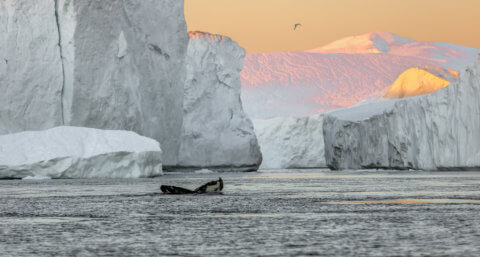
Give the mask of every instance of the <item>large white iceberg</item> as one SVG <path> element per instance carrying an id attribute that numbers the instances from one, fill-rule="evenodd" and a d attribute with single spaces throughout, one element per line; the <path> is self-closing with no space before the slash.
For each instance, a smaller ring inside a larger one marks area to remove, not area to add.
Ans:
<path id="1" fill-rule="evenodd" d="M 262 153 L 263 159 L 260 169 L 277 169 L 300 168 L 321 168 L 326 167 L 324 152 L 324 143 L 322 126 L 323 122 L 323 114 L 318 114 L 310 116 L 298 118 L 294 117 L 280 118 L 282 117 L 266 120 L 253 120 L 255 129 Z"/>
<path id="2" fill-rule="evenodd" d="M 186 61 L 187 74 L 184 87 L 185 91 L 182 135 L 178 166 L 186 168 L 193 167 L 201 167 L 225 170 L 256 170 L 261 162 L 262 158 L 251 120 L 244 113 L 240 97 L 241 86 L 239 73 L 242 68 L 245 51 L 228 37 L 201 32 L 191 32 Z"/>
<path id="3" fill-rule="evenodd" d="M 107 129 L 131 130 L 160 141 L 165 150 L 165 162 L 169 165 L 175 165 L 180 145 L 180 134 L 182 122 L 183 100 L 184 64 L 188 41 L 184 12 L 184 1 L 174 0 L 111 0 L 107 1 L 87 0 L 10 0 L 0 2 L 0 103 L 0 135 L 27 130 L 39 130 L 61 125 L 69 125 Z"/>
<path id="4" fill-rule="evenodd" d="M 182 122 L 184 63 L 188 40 L 184 15 L 184 1 L 172 0 L 136 0 L 83 1 L 57 0 L 57 12 L 64 71 L 63 110 L 64 125 L 82 126 L 106 129 L 132 130 L 142 135 L 156 139 L 161 143 L 164 150 L 165 165 L 175 165 L 180 143 L 180 133 Z"/>
<path id="5" fill-rule="evenodd" d="M 55 178 L 129 178 L 152 177 L 162 175 L 161 151 L 159 143 L 152 139 L 141 136 L 133 132 L 124 131 L 106 130 L 64 126 L 42 131 L 30 131 L 0 136 L 0 178 L 50 177 Z"/>
<path id="6" fill-rule="evenodd" d="M 381 168 L 437 170 L 452 169 L 480 169 L 480 65 L 476 64 L 460 73 L 458 81 L 429 95 L 420 96 L 371 104 L 344 109 L 327 114 L 324 119 L 325 154 L 327 165 L 334 169 Z"/>
<path id="7" fill-rule="evenodd" d="M 164 151 L 164 166 L 201 167 L 218 167 L 242 170 L 256 169 L 261 161 L 261 155 L 251 122 L 243 111 L 240 95 L 240 73 L 245 51 L 229 38 L 207 34 L 190 40 L 189 56 L 186 56 L 189 39 L 184 14 L 184 0 L 114 0 L 108 1 L 86 0 L 40 0 L 36 1 L 18 0 L 0 1 L 0 91 L 0 135 L 29 130 L 41 130 L 63 125 L 107 129 L 129 130 L 154 139 L 160 142 Z M 184 94 L 188 101 L 183 104 Z M 183 151 L 179 156 L 181 142 Z"/>

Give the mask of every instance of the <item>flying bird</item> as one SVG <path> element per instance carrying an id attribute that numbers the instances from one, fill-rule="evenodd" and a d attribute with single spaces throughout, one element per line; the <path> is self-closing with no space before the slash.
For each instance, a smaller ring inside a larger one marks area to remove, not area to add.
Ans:
<path id="1" fill-rule="evenodd" d="M 298 29 L 296 28 L 303 25 L 299 23 L 298 23 L 294 25 L 294 30 Z"/>

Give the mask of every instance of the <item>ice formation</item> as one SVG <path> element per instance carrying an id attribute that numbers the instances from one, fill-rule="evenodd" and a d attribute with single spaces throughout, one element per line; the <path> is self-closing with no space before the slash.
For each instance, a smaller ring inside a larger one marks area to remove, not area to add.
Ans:
<path id="1" fill-rule="evenodd" d="M 51 177 L 45 176 L 35 175 L 37 176 L 27 176 L 22 178 L 22 180 L 36 181 L 49 180 L 51 179 Z"/>
<path id="2" fill-rule="evenodd" d="M 265 120 L 260 119 L 254 120 L 254 125 L 257 135 L 263 156 L 263 161 L 260 169 L 314 168 L 321 168 L 326 166 L 324 154 L 323 123 L 323 116 L 318 114 L 299 118 L 293 117 L 285 118 L 281 117 Z M 412 68 L 402 73 L 386 94 L 385 98 L 399 98 L 430 93 L 447 86 L 451 83 L 450 82 L 422 69 Z M 446 77 L 452 76 L 451 79 L 456 80 L 455 74 L 443 69 L 437 69 L 433 71 L 438 74 L 442 74 Z M 375 102 L 380 101 L 377 98 Z M 428 66 L 426 69 L 430 70 Z"/>
<path id="3" fill-rule="evenodd" d="M 265 120 L 253 120 L 255 129 L 263 156 L 263 161 L 260 169 L 277 169 L 300 168 L 321 168 L 326 167 L 324 152 L 324 143 L 322 127 L 323 121 L 323 114 L 318 114 L 307 117 L 295 118 L 297 117 L 280 118 L 282 117 Z"/>
<path id="4" fill-rule="evenodd" d="M 61 99 L 63 80 L 62 67 L 60 55 L 59 40 L 55 15 L 54 0 L 40 0 L 36 1 L 24 0 L 16 0 L 14 1 L 0 1 L 0 130 L 0 134 L 12 133 L 32 129 L 44 129 L 62 124 L 62 112 Z"/>
<path id="5" fill-rule="evenodd" d="M 62 126 L 42 131 L 28 131 L 0 136 L 0 178 L 24 178 L 29 176 L 35 178 L 43 177 L 60 178 L 129 178 L 150 177 L 162 175 L 161 151 L 159 143 L 152 139 L 141 136 L 133 132 Z"/>
<path id="6" fill-rule="evenodd" d="M 304 116 L 351 106 L 367 98 L 382 98 L 399 75 L 410 68 L 422 68 L 435 75 L 452 82 L 456 81 L 456 73 L 475 61 L 480 50 L 466 47 L 434 42 L 417 42 L 397 36 L 391 33 L 377 32 L 345 39 L 330 46 L 305 52 L 290 52 L 255 54 L 247 54 L 241 75 L 242 83 L 242 99 L 245 110 L 252 119 L 265 119 L 282 116 Z"/>
<path id="7" fill-rule="evenodd" d="M 131 130 L 159 141 L 164 149 L 165 165 L 175 165 L 180 142 L 180 133 L 182 121 L 184 62 L 188 39 L 184 17 L 184 2 L 179 0 L 105 1 L 81 1 L 59 0 L 56 8 L 58 16 L 64 75 L 63 104 L 63 117 L 65 125 L 82 126 L 98 128 Z"/>
<path id="8" fill-rule="evenodd" d="M 239 73 L 242 68 L 245 51 L 228 37 L 201 32 L 191 32 L 186 61 L 187 72 L 185 86 L 182 138 L 178 166 L 186 168 L 191 167 L 203 167 L 212 169 L 231 170 L 256 170 L 261 162 L 261 154 L 251 121 L 243 111 L 240 95 L 241 87 Z"/>
<path id="9" fill-rule="evenodd" d="M 393 48 L 399 47 L 406 44 L 410 44 L 416 42 L 410 39 L 401 37 L 392 33 L 385 32 L 379 31 L 375 31 L 370 33 L 354 36 L 344 38 L 333 42 L 329 44 L 322 47 L 310 50 L 307 50 L 307 52 L 321 53 L 347 53 L 351 54 L 362 53 L 385 53 L 389 52 Z"/>
<path id="10" fill-rule="evenodd" d="M 325 116 L 324 121 L 325 154 L 327 165 L 334 169 L 380 168 L 436 170 L 450 169 L 480 169 L 480 65 L 476 64 L 461 72 L 458 81 L 431 94 L 402 99 L 364 105 L 331 112 Z"/>
<path id="11" fill-rule="evenodd" d="M 212 174 L 217 172 L 207 169 L 201 169 L 199 170 L 195 170 L 194 173 L 197 174 Z"/>
<path id="12" fill-rule="evenodd" d="M 184 15 L 184 2 L 176 0 L 144 0 L 140 1 L 122 0 L 101 1 L 89 0 L 80 1 L 62 0 L 13 0 L 0 2 L 0 89 L 2 93 L 0 97 L 0 135 L 27 130 L 39 130 L 61 125 L 70 125 L 109 129 L 131 130 L 160 141 L 165 150 L 165 164 L 175 166 L 180 144 L 180 134 L 182 122 L 184 63 L 188 40 Z"/>
<path id="13" fill-rule="evenodd" d="M 446 80 L 436 76 L 424 70 L 416 68 L 411 68 L 400 75 L 394 83 L 388 90 L 384 97 L 392 99 L 395 98 L 401 98 L 414 96 L 428 94 L 450 85 L 450 82 Z"/>
<path id="14" fill-rule="evenodd" d="M 436 63 L 440 67 L 445 67 L 456 70 L 463 70 L 467 66 L 474 63 L 476 56 L 480 51 L 479 49 L 446 43 L 440 42 L 420 42 L 398 36 L 392 33 L 379 31 L 375 31 L 367 34 L 344 38 L 317 49 L 307 50 L 307 52 L 328 54 L 337 53 L 349 54 L 376 53 L 387 53 L 393 55 L 415 57 L 432 61 Z"/>

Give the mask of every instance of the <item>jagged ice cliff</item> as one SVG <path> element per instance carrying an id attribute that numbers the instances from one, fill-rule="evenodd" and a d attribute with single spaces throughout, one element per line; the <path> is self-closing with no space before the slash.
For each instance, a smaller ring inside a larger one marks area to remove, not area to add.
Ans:
<path id="1" fill-rule="evenodd" d="M 324 152 L 324 144 L 322 127 L 323 121 L 323 114 L 317 114 L 305 117 L 280 117 L 267 120 L 253 120 L 255 129 L 262 152 L 263 158 L 261 169 L 278 169 L 301 168 L 322 168 L 326 167 Z"/>
<path id="2" fill-rule="evenodd" d="M 245 51 L 228 37 L 201 32 L 191 32 L 187 53 L 186 66 L 187 73 L 184 88 L 185 92 L 182 137 L 178 167 L 204 167 L 225 170 L 256 170 L 262 161 L 261 154 L 251 121 L 244 112 L 240 98 L 241 84 L 239 74 L 242 68 Z"/>
<path id="3" fill-rule="evenodd" d="M 241 105 L 239 73 L 243 64 L 244 50 L 230 39 L 194 38 L 189 42 L 184 15 L 184 2 L 177 0 L 114 0 L 110 1 L 80 0 L 7 0 L 0 2 L 0 111 L 0 135 L 30 130 L 42 130 L 63 125 L 133 131 L 159 141 L 162 147 L 164 166 L 215 167 L 232 167 L 244 169 L 256 169 L 261 161 L 261 156 L 251 122 L 244 113 Z M 184 105 L 184 93 L 187 101 Z"/>
<path id="4" fill-rule="evenodd" d="M 331 112 L 325 116 L 323 128 L 325 140 L 325 153 L 327 165 L 334 169 L 378 168 L 397 169 L 448 170 L 457 169 L 480 169 L 480 65 L 477 63 L 460 73 L 458 81 L 431 94 L 402 99 L 364 105 Z"/>

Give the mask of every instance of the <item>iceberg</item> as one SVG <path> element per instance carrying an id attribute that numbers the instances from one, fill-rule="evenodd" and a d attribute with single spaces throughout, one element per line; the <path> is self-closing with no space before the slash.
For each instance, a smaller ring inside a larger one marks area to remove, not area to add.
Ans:
<path id="1" fill-rule="evenodd" d="M 241 91 L 240 72 L 242 68 L 245 51 L 235 42 L 229 38 L 221 35 L 215 35 L 204 32 L 190 32 L 190 41 L 188 46 L 186 66 L 186 78 L 184 86 L 183 125 L 179 155 L 178 168 L 203 168 L 226 171 L 227 170 L 242 171 L 257 170 L 262 160 L 262 157 L 252 123 L 243 110 L 240 95 Z"/>
<path id="2" fill-rule="evenodd" d="M 39 0 L 35 1 L 23 0 L 0 1 L 0 121 L 0 135 L 34 129 L 44 129 L 63 124 L 61 116 L 62 112 L 61 98 L 63 83 L 62 66 L 55 14 L 54 0 Z"/>
<path id="3" fill-rule="evenodd" d="M 165 150 L 164 156 L 166 164 L 175 165 L 177 161 L 182 123 L 183 103 L 183 85 L 185 73 L 185 57 L 187 49 L 188 37 L 184 15 L 184 1 L 172 0 L 144 0 L 140 1 L 126 0 L 97 1 L 93 0 L 76 1 L 65 0 L 13 0 L 0 2 L 0 99 L 0 135 L 29 130 L 41 130 L 63 125 L 134 131 L 142 135 L 153 138 L 161 143 Z"/>
<path id="4" fill-rule="evenodd" d="M 34 178 L 48 177 L 53 178 L 130 178 L 153 177 L 162 175 L 162 168 L 160 144 L 155 140 L 141 136 L 133 132 L 113 130 L 103 130 L 87 128 L 62 126 L 42 131 L 28 131 L 0 136 L 0 178 L 23 178 L 27 177 Z"/>
<path id="5" fill-rule="evenodd" d="M 323 114 L 317 114 L 311 116 L 298 118 L 294 117 L 282 117 L 265 120 L 253 120 L 255 129 L 262 153 L 263 159 L 260 169 L 278 169 L 301 168 L 324 168 L 326 165 L 324 154 L 324 143 L 322 126 L 323 122 Z"/>
<path id="6" fill-rule="evenodd" d="M 172 0 L 146 0 L 138 1 L 126 0 L 98 1 L 88 0 L 82 1 L 56 0 L 56 15 L 58 20 L 64 78 L 64 85 L 62 99 L 64 125 L 109 129 L 131 130 L 160 142 L 164 150 L 164 160 L 166 165 L 175 165 L 180 143 L 180 134 L 182 119 L 184 64 L 188 38 L 184 16 L 184 1 Z"/>
<path id="7" fill-rule="evenodd" d="M 323 125 L 325 145 L 325 154 L 327 165 L 333 169 L 381 168 L 390 169 L 452 170 L 459 169 L 480 169 L 480 65 L 477 63 L 460 72 L 458 81 L 431 94 L 362 105 L 336 111 L 326 114 Z"/>
<path id="8" fill-rule="evenodd" d="M 443 79 L 453 82 L 457 80 L 457 72 L 474 63 L 480 50 L 473 48 L 437 42 L 420 42 L 385 32 L 373 32 L 367 34 L 343 39 L 323 47 L 302 52 L 252 53 L 247 54 L 241 74 L 242 86 L 242 98 L 244 109 L 252 119 L 266 119 L 290 116 L 301 117 L 352 106 L 366 99 L 381 98 L 385 95 L 386 91 L 401 74 L 411 68 L 421 68 Z"/>

